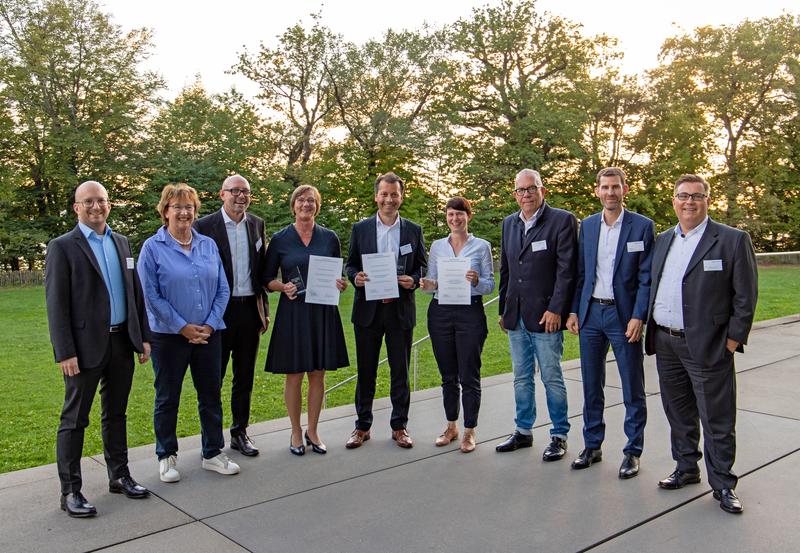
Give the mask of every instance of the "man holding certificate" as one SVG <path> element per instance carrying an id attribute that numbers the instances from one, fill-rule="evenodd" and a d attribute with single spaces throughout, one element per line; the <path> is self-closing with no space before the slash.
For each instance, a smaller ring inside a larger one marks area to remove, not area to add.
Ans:
<path id="1" fill-rule="evenodd" d="M 352 229 L 349 254 L 346 264 L 347 276 L 356 288 L 352 314 L 357 352 L 358 376 L 355 397 L 357 416 L 355 428 L 346 444 L 347 449 L 357 448 L 370 438 L 370 430 L 373 420 L 372 409 L 381 344 L 385 340 L 391 375 L 390 395 L 393 408 L 390 421 L 392 437 L 400 447 L 411 448 L 413 443 L 406 429 L 410 399 L 408 372 L 413 330 L 416 323 L 414 292 L 427 265 L 427 260 L 423 235 L 420 226 L 399 216 L 399 209 L 403 201 L 404 181 L 392 172 L 379 176 L 374 185 L 378 213 L 355 224 Z"/>
<path id="2" fill-rule="evenodd" d="M 434 353 L 442 378 L 442 394 L 447 423 L 446 429 L 435 441 L 436 446 L 445 446 L 458 438 L 459 403 L 463 404 L 465 428 L 460 447 L 461 452 L 468 453 L 476 448 L 475 431 L 481 399 L 480 374 L 482 349 L 488 333 L 482 295 L 491 294 L 495 286 L 490 242 L 468 234 L 468 223 L 472 217 L 471 205 L 465 198 L 455 197 L 447 202 L 445 208 L 447 224 L 451 231 L 449 236 L 432 242 L 429 259 L 430 267 L 427 278 L 421 279 L 422 290 L 436 293 L 428 308 L 428 328 Z"/>

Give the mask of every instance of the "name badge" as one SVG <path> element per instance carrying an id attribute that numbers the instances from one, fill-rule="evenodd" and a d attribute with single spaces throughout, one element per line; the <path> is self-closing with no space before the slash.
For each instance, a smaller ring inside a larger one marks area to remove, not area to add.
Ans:
<path id="1" fill-rule="evenodd" d="M 531 244 L 532 253 L 533 252 L 547 250 L 547 245 L 546 240 L 542 240 L 540 241 L 536 241 Z"/>
<path id="2" fill-rule="evenodd" d="M 134 264 L 134 258 L 130 257 L 127 257 L 126 260 L 126 265 L 127 269 L 134 269 L 135 265 Z"/>
<path id="3" fill-rule="evenodd" d="M 255 249 L 258 250 L 260 250 L 263 244 L 263 242 L 261 238 L 259 238 L 255 245 Z"/>
<path id="4" fill-rule="evenodd" d="M 412 246 L 410 244 L 406 244 L 400 247 L 400 255 L 405 255 L 410 254 L 413 250 L 412 251 Z"/>
<path id="5" fill-rule="evenodd" d="M 627 249 L 628 253 L 640 252 L 644 252 L 644 245 L 643 241 L 636 241 L 632 242 L 627 242 Z"/>
<path id="6" fill-rule="evenodd" d="M 704 271 L 723 271 L 722 259 L 713 259 L 711 260 L 703 260 L 704 267 Z"/>

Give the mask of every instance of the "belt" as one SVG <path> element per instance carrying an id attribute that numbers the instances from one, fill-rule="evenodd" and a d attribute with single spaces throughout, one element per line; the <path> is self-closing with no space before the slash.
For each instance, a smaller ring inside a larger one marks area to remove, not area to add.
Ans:
<path id="1" fill-rule="evenodd" d="M 591 297 L 591 302 L 598 303 L 602 305 L 615 305 L 615 301 L 614 299 L 610 299 Z"/>
<path id="2" fill-rule="evenodd" d="M 109 328 L 109 332 L 113 334 L 114 333 L 118 333 L 122 331 L 123 329 L 123 325 L 121 324 L 117 324 L 119 325 L 111 325 Z"/>
<path id="3" fill-rule="evenodd" d="M 684 330 L 661 326 L 662 325 L 657 325 L 657 328 L 663 332 L 668 334 L 671 336 L 676 337 L 685 338 L 685 334 Z"/>
<path id="4" fill-rule="evenodd" d="M 384 304 L 386 304 L 396 302 L 398 301 L 398 298 L 387 298 L 380 301 Z"/>
<path id="5" fill-rule="evenodd" d="M 254 300 L 256 296 L 254 295 L 250 295 L 248 296 L 232 296 L 229 298 L 229 302 L 234 303 L 246 303 Z"/>

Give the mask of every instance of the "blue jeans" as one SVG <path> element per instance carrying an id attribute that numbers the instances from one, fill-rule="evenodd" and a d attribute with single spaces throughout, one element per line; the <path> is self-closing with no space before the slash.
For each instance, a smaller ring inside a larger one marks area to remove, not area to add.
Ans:
<path id="1" fill-rule="evenodd" d="M 514 376 L 514 386 L 516 409 L 516 426 L 518 431 L 529 433 L 533 427 L 536 417 L 535 390 L 534 385 L 535 361 L 539 364 L 541 379 L 545 387 L 548 411 L 553 424 L 550 432 L 551 436 L 566 439 L 570 426 L 567 417 L 567 394 L 560 362 L 563 351 L 563 332 L 548 333 L 530 332 L 524 327 L 524 322 L 520 319 L 517 329 L 508 331 L 509 340 Z"/>

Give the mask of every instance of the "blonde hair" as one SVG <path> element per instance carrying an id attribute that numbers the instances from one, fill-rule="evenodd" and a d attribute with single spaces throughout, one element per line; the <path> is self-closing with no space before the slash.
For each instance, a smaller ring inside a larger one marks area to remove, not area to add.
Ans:
<path id="1" fill-rule="evenodd" d="M 164 187 L 162 191 L 160 200 L 156 208 L 161 217 L 163 225 L 167 226 L 168 222 L 166 213 L 169 203 L 174 199 L 180 201 L 184 201 L 191 202 L 194 207 L 194 213 L 195 219 L 199 212 L 201 204 L 197 193 L 195 189 L 185 183 L 178 183 L 174 184 L 169 184 Z"/>

